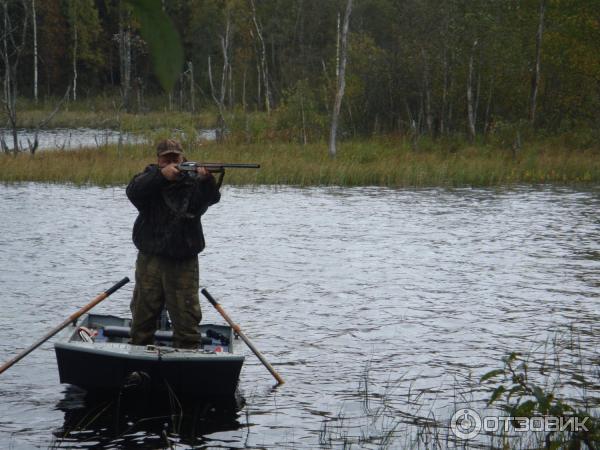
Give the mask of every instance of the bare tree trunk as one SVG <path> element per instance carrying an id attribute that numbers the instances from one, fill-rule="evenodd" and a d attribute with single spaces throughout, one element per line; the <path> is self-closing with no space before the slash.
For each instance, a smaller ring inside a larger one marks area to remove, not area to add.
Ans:
<path id="1" fill-rule="evenodd" d="M 135 91 L 136 91 L 137 105 L 137 111 L 140 112 L 143 110 L 142 91 L 142 81 L 141 77 L 136 77 L 134 81 Z"/>
<path id="2" fill-rule="evenodd" d="M 444 135 L 446 126 L 445 117 L 447 109 L 448 88 L 449 68 L 448 69 L 447 51 L 444 47 L 443 60 L 443 80 L 442 101 L 440 115 L 440 122 L 439 127 L 440 135 Z"/>
<path id="3" fill-rule="evenodd" d="M 228 80 L 229 86 L 229 95 L 228 93 L 229 101 L 229 110 L 233 110 L 235 103 L 235 86 L 233 76 L 233 68 L 230 59 L 229 64 L 229 71 L 228 75 L 229 81 Z"/>
<path id="4" fill-rule="evenodd" d="M 474 55 L 478 42 L 479 41 L 475 40 L 472 49 L 469 61 L 469 68 L 467 88 L 467 96 L 468 118 L 469 136 L 472 141 L 476 138 L 475 117 L 475 113 L 473 101 L 473 75 Z"/>
<path id="5" fill-rule="evenodd" d="M 340 51 L 341 29 L 341 17 L 339 12 L 338 11 L 337 20 L 337 24 L 336 45 L 336 79 L 339 79 L 340 56 Z"/>
<path id="6" fill-rule="evenodd" d="M 447 9 L 443 21 L 443 32 L 442 36 L 443 40 L 443 53 L 442 57 L 443 69 L 443 80 L 442 101 L 441 105 L 439 129 L 440 135 L 444 135 L 449 125 L 447 118 L 447 114 L 449 110 L 448 100 L 450 88 L 451 73 L 450 70 L 451 52 L 449 56 L 449 47 L 447 43 L 449 39 L 449 32 L 450 14 Z"/>
<path id="7" fill-rule="evenodd" d="M 34 79 L 34 98 L 36 105 L 38 102 L 38 55 L 37 32 L 37 18 L 35 4 L 35 0 L 31 0 L 32 14 L 33 36 L 33 45 Z"/>
<path id="8" fill-rule="evenodd" d="M 492 75 L 490 81 L 490 85 L 488 98 L 486 106 L 485 118 L 483 119 L 485 120 L 484 131 L 487 135 L 490 132 L 491 128 L 490 114 L 493 95 L 494 85 L 494 75 Z"/>
<path id="9" fill-rule="evenodd" d="M 245 122 L 244 126 L 244 130 L 246 142 L 250 143 L 250 131 L 249 116 L 247 113 L 247 105 L 246 94 L 247 88 L 246 90 L 247 78 L 247 71 L 248 69 L 247 64 L 244 64 L 243 78 L 242 89 L 242 104 Z"/>
<path id="10" fill-rule="evenodd" d="M 453 111 L 453 106 L 454 106 L 452 97 L 451 97 L 448 103 L 448 107 L 447 120 L 446 130 L 449 132 L 452 127 Z M 451 81 L 450 86 L 452 86 L 452 78 Z"/>
<path id="11" fill-rule="evenodd" d="M 259 45 L 260 57 L 260 65 L 262 72 L 262 76 L 264 88 L 264 94 L 265 108 L 268 114 L 270 114 L 271 108 L 271 96 L 269 84 L 269 80 L 267 60 L 265 43 L 262 35 L 261 26 L 256 16 L 256 10 L 254 0 L 250 0 L 252 11 L 252 17 L 256 32 Z"/>
<path id="12" fill-rule="evenodd" d="M 111 87 L 114 87 L 115 83 L 114 74 L 114 69 L 113 64 L 114 66 L 113 55 L 113 46 L 109 46 L 109 56 L 108 54 L 109 62 L 108 66 L 110 69 L 110 83 Z"/>
<path id="13" fill-rule="evenodd" d="M 428 134 L 432 136 L 433 126 L 433 119 L 431 111 L 431 94 L 430 81 L 429 66 L 427 58 L 424 49 L 421 49 L 424 67 L 423 74 L 424 94 L 424 108 L 427 127 Z"/>
<path id="14" fill-rule="evenodd" d="M 179 84 L 179 111 L 183 111 L 184 109 L 184 95 L 183 91 L 184 85 L 184 75 L 182 74 L 180 75 Z"/>
<path id="15" fill-rule="evenodd" d="M 329 86 L 331 85 L 331 81 L 328 74 L 326 64 L 324 60 L 325 59 L 321 59 L 321 63 L 324 77 L 326 81 L 327 82 L 323 84 L 323 95 L 326 99 L 329 95 Z M 330 105 L 329 102 L 325 102 L 326 112 L 328 114 L 330 113 L 329 109 Z"/>
<path id="16" fill-rule="evenodd" d="M 209 55 L 208 60 L 208 73 L 212 96 L 214 101 L 217 106 L 219 113 L 217 128 L 217 139 L 220 143 L 224 140 L 225 126 L 225 101 L 227 90 L 227 86 L 228 74 L 230 70 L 230 64 L 229 60 L 231 27 L 230 12 L 226 11 L 226 17 L 225 32 L 224 36 L 221 36 L 221 48 L 223 56 L 223 66 L 221 76 L 221 82 L 218 97 L 213 81 L 211 59 Z"/>
<path id="17" fill-rule="evenodd" d="M 478 118 L 480 101 L 481 83 L 481 73 L 479 69 L 478 71 L 477 82 L 476 93 L 474 101 L 474 120 L 475 126 L 476 126 Z"/>
<path id="18" fill-rule="evenodd" d="M 73 68 L 73 100 L 76 101 L 77 99 L 77 74 L 78 76 L 77 67 L 77 60 L 78 38 L 78 33 L 76 21 L 78 19 L 74 18 L 74 22 L 73 26 L 74 26 L 73 36 L 74 40 L 73 45 L 73 62 L 72 60 Z"/>
<path id="19" fill-rule="evenodd" d="M 415 120 L 411 111 L 410 106 L 406 100 L 405 105 L 409 122 L 410 136 L 411 146 L 414 152 L 418 150 L 418 144 L 420 135 L 419 134 L 419 129 L 416 120 Z"/>
<path id="20" fill-rule="evenodd" d="M 190 80 L 190 100 L 191 104 L 190 105 L 192 114 L 195 113 L 195 83 L 194 76 L 193 65 L 192 61 L 188 61 L 188 68 Z"/>
<path id="21" fill-rule="evenodd" d="M 7 0 L 3 0 L 2 4 L 3 8 L 3 22 L 2 45 L 2 56 L 4 68 L 3 87 L 3 101 L 10 120 L 11 104 L 11 93 L 10 89 L 11 83 L 11 74 L 10 67 L 11 69 L 8 50 L 8 34 L 9 27 L 8 4 Z"/>
<path id="22" fill-rule="evenodd" d="M 131 73 L 131 32 L 128 25 L 125 29 L 125 14 L 122 6 L 120 7 L 119 30 L 119 48 L 120 64 L 121 86 L 121 92 L 124 106 L 127 112 L 130 110 Z"/>
<path id="23" fill-rule="evenodd" d="M 230 13 L 231 12 L 227 11 L 225 30 L 225 35 L 221 37 L 221 48 L 223 56 L 223 67 L 221 76 L 220 97 L 220 102 L 224 107 L 225 103 L 225 99 L 227 91 L 227 81 L 231 70 L 230 59 L 230 50 L 231 44 L 230 40 L 231 36 L 231 26 Z"/>
<path id="24" fill-rule="evenodd" d="M 244 113 L 246 113 L 247 108 L 246 99 L 246 88 L 247 72 L 247 68 L 245 65 L 243 73 L 242 93 L 242 104 Z"/>
<path id="25" fill-rule="evenodd" d="M 123 83 L 124 97 L 124 101 L 127 112 L 130 108 L 131 81 L 131 32 L 129 28 L 125 31 L 124 38 L 125 36 L 124 47 L 123 73 L 124 77 Z"/>
<path id="26" fill-rule="evenodd" d="M 261 83 L 261 72 L 259 59 L 257 58 L 256 64 L 257 66 L 257 100 L 256 98 L 257 104 L 257 108 L 260 109 L 260 106 L 262 102 Z"/>
<path id="27" fill-rule="evenodd" d="M 217 120 L 216 139 L 219 143 L 223 142 L 224 138 L 225 121 L 224 116 L 224 107 L 222 98 L 220 96 L 217 98 L 213 81 L 212 70 L 211 58 L 212 57 L 208 56 L 208 73 L 211 90 L 212 97 L 216 104 L 219 112 Z"/>
<path id="28" fill-rule="evenodd" d="M 424 109 L 424 105 L 423 94 L 419 92 L 419 109 L 417 118 L 417 122 L 419 131 L 419 133 L 423 134 L 423 127 Z"/>
<path id="29" fill-rule="evenodd" d="M 337 82 L 337 90 L 333 109 L 329 143 L 329 155 L 332 159 L 336 157 L 336 148 L 337 132 L 340 110 L 345 88 L 345 75 L 347 59 L 349 24 L 352 6 L 352 0 L 348 0 L 345 13 L 341 38 L 341 49 L 339 69 L 339 74 Z"/>
<path id="30" fill-rule="evenodd" d="M 546 8 L 546 0 L 540 0 L 539 17 L 539 21 L 536 39 L 536 57 L 534 73 L 532 74 L 531 87 L 530 103 L 529 118 L 530 123 L 533 127 L 535 121 L 539 83 L 541 67 L 541 51 L 543 32 L 545 10 Z"/>
<path id="31" fill-rule="evenodd" d="M 453 128 L 454 99 L 454 97 L 452 94 L 453 90 L 454 90 L 455 80 L 453 72 L 453 54 L 450 54 L 449 62 L 448 81 L 448 91 L 446 117 L 446 123 L 445 128 L 447 135 Z"/>
<path id="32" fill-rule="evenodd" d="M 302 93 L 300 99 L 301 103 L 301 107 L 302 127 L 302 141 L 304 146 L 306 146 L 307 142 L 306 126 L 305 113 L 304 109 L 303 92 Z"/>
<path id="33" fill-rule="evenodd" d="M 25 0 L 21 1 L 23 12 L 22 18 L 23 22 L 19 25 L 12 25 L 8 10 L 8 0 L 2 0 L 3 24 L 1 56 L 4 67 L 3 94 L 2 100 L 10 127 L 13 140 L 13 149 L 14 155 L 20 151 L 17 128 L 17 103 L 16 103 L 18 91 L 18 66 L 21 54 L 26 44 L 27 29 L 29 18 L 29 12 L 28 5 Z M 19 32 L 21 36 L 14 36 Z"/>

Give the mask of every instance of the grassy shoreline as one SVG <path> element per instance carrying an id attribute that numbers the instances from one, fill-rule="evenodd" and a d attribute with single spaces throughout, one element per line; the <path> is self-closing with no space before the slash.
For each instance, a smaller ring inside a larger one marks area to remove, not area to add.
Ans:
<path id="1" fill-rule="evenodd" d="M 567 185 L 600 183 L 600 150 L 596 131 L 587 129 L 562 133 L 551 137 L 523 128 L 523 148 L 515 154 L 510 150 L 518 125 L 500 129 L 486 139 L 471 145 L 458 135 L 434 139 L 420 137 L 416 149 L 409 136 L 391 135 L 378 135 L 368 138 L 350 138 L 339 143 L 337 159 L 328 158 L 326 123 L 308 131 L 314 141 L 304 146 L 298 143 L 302 133 L 284 120 L 285 114 L 278 110 L 271 113 L 235 111 L 228 114 L 226 121 L 230 133 L 226 143 L 204 142 L 197 139 L 197 130 L 214 127 L 217 115 L 210 108 L 195 114 L 159 108 L 161 98 L 151 99 L 152 109 L 143 113 L 127 113 L 118 107 L 118 99 L 110 97 L 95 97 L 65 105 L 47 126 L 55 128 L 106 128 L 136 133 L 151 141 L 174 136 L 182 137 L 188 159 L 197 161 L 250 162 L 261 164 L 261 170 L 229 170 L 226 177 L 227 184 L 321 186 L 326 185 L 349 186 L 422 187 L 444 186 L 449 187 L 552 183 Z M 152 145 L 133 144 L 122 146 L 113 145 L 77 150 L 54 150 L 40 151 L 33 157 L 28 154 L 0 154 L 0 182 L 17 182 L 28 181 L 104 185 L 121 185 L 126 183 L 147 164 L 155 160 Z M 35 127 L 53 108 L 58 100 L 50 99 L 37 106 L 21 99 L 19 125 L 26 128 Z"/>
<path id="2" fill-rule="evenodd" d="M 334 161 L 328 157 L 326 143 L 303 145 L 275 142 L 258 144 L 218 143 L 197 143 L 187 149 L 187 159 L 196 161 L 249 162 L 262 164 L 260 170 L 229 170 L 226 176 L 226 183 L 237 185 L 288 185 L 309 186 L 328 185 L 351 186 L 424 187 L 442 186 L 446 187 L 552 183 L 561 184 L 600 184 L 600 149 L 573 150 L 551 144 L 538 143 L 527 145 L 514 157 L 510 151 L 485 145 L 469 146 L 449 152 L 439 144 L 415 152 L 404 139 L 387 137 L 341 142 L 338 148 L 338 156 Z M 104 185 L 124 185 L 147 164 L 155 160 L 152 146 L 136 144 L 119 147 L 117 145 L 79 150 L 41 151 L 34 156 L 27 154 L 0 154 L 0 182 L 19 182 L 28 181 Z"/>

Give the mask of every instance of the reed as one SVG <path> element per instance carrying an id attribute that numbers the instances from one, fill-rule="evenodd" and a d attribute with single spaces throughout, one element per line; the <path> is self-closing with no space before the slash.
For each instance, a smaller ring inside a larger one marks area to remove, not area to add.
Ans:
<path id="1" fill-rule="evenodd" d="M 595 348 L 590 342 L 589 330 L 572 325 L 558 331 L 553 338 L 522 353 L 512 352 L 502 359 L 502 368 L 489 371 L 478 380 L 470 370 L 454 377 L 453 383 L 440 380 L 440 385 L 431 389 L 414 388 L 414 381 L 419 377 L 410 372 L 371 376 L 379 370 L 368 361 L 356 391 L 345 398 L 339 411 L 323 418 L 319 435 L 320 448 L 370 448 L 443 449 L 448 448 L 515 449 L 597 449 L 600 444 L 600 419 L 598 415 L 598 395 L 600 391 Z M 541 429 L 539 419 L 535 428 L 519 427 L 517 419 L 505 422 L 495 430 L 486 428 L 469 440 L 462 439 L 452 431 L 451 417 L 455 412 L 468 408 L 483 417 L 498 418 L 504 417 L 525 418 L 553 418 L 567 424 L 569 420 L 585 424 L 587 429 L 571 430 L 567 427 Z M 362 408 L 356 406 L 360 401 Z"/>
<path id="2" fill-rule="evenodd" d="M 404 139 L 388 137 L 342 142 L 338 150 L 338 157 L 333 160 L 328 157 L 325 143 L 302 145 L 276 142 L 253 144 L 201 142 L 186 142 L 188 160 L 214 162 L 249 162 L 262 164 L 260 170 L 230 170 L 225 177 L 228 184 L 248 184 L 313 186 L 317 185 L 411 187 L 448 186 L 493 186 L 497 185 L 553 183 L 563 184 L 600 183 L 600 149 L 573 150 L 542 142 L 525 146 L 518 154 L 488 145 L 466 146 L 450 150 L 441 144 L 433 144 L 428 148 L 414 151 Z M 126 183 L 147 164 L 155 161 L 153 145 L 113 145 L 78 150 L 40 151 L 34 156 L 27 154 L 0 154 L 0 181 L 9 182 L 35 181 L 82 184 L 117 185 Z M 160 132 L 154 138 L 164 137 Z"/>

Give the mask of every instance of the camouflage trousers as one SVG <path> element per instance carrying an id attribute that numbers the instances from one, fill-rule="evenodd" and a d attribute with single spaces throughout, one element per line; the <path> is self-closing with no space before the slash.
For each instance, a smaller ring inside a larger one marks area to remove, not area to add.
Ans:
<path id="1" fill-rule="evenodd" d="M 154 336 L 161 311 L 165 305 L 168 312 L 174 328 L 173 341 L 173 346 L 180 348 L 194 348 L 198 346 L 200 339 L 198 326 L 202 316 L 199 301 L 199 270 L 197 257 L 183 260 L 175 260 L 139 252 L 136 263 L 135 286 L 130 307 L 133 319 L 131 329 L 132 344 L 139 345 L 154 344 Z"/>

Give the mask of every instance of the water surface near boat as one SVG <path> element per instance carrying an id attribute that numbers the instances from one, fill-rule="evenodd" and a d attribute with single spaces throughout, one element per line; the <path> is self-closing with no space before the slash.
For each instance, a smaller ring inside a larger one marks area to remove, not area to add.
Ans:
<path id="1" fill-rule="evenodd" d="M 414 418 L 433 414 L 440 419 L 450 417 L 459 401 L 482 408 L 490 394 L 476 382 L 483 373 L 501 366 L 500 358 L 512 350 L 551 355 L 556 336 L 565 383 L 560 392 L 569 397 L 580 398 L 580 390 L 567 381 L 577 372 L 576 357 L 592 362 L 598 347 L 600 251 L 600 188 L 520 187 L 515 188 L 402 190 L 371 188 L 224 187 L 221 203 L 209 209 L 203 220 L 208 245 L 200 259 L 201 281 L 222 304 L 287 382 L 274 390 L 272 377 L 249 352 L 240 378 L 247 404 L 227 419 L 230 428 L 198 430 L 199 446 L 284 448 L 316 448 L 349 440 L 357 445 L 362 436 L 376 436 L 385 431 L 385 424 L 372 415 L 385 401 L 391 420 L 401 420 L 392 437 L 402 445 L 416 435 Z M 123 187 L 105 188 L 26 183 L 0 186 L 0 256 L 1 278 L 0 359 L 6 360 L 125 275 L 133 278 L 136 251 L 131 242 L 131 230 L 136 212 L 126 199 Z M 48 343 L 2 375 L 0 390 L 0 448 L 46 447 L 77 411 L 88 411 L 59 382 L 52 344 Z M 87 430 L 107 449 L 121 438 L 164 445 L 159 431 L 138 421 L 114 434 L 100 419 Z M 133 282 L 99 305 L 95 312 L 127 316 Z M 222 320 L 208 303 L 202 302 L 206 322 Z M 94 444 L 84 440 L 85 428 L 70 436 L 81 449 Z M 166 435 L 174 442 L 185 439 L 167 419 Z M 577 352 L 559 346 L 573 336 L 580 341 Z M 591 389 L 587 397 L 598 403 L 599 393 Z M 376 440 L 361 443 L 362 447 L 376 448 Z M 62 408 L 65 402 L 75 405 L 68 414 Z M 590 363 L 582 368 L 590 375 L 594 370 Z"/>

